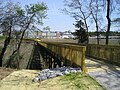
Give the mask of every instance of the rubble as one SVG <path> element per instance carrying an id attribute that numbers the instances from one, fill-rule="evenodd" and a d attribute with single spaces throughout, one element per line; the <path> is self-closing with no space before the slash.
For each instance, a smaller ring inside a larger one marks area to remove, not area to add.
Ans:
<path id="1" fill-rule="evenodd" d="M 38 76 L 33 79 L 33 82 L 37 82 L 45 80 L 51 78 L 59 76 L 62 76 L 67 74 L 74 73 L 81 72 L 81 68 L 77 68 L 67 67 L 60 67 L 60 68 L 46 69 L 42 70 L 38 75 Z"/>

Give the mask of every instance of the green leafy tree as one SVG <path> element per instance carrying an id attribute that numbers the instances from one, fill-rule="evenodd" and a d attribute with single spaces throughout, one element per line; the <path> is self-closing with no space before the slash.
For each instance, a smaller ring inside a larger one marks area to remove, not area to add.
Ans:
<path id="1" fill-rule="evenodd" d="M 12 37 L 12 32 L 14 24 L 13 26 L 13 24 L 17 21 L 13 18 L 18 16 L 14 13 L 16 13 L 16 3 L 14 6 L 13 3 L 9 2 L 11 3 L 7 3 L 6 5 L 2 6 L 2 4 L 0 4 L 0 27 L 1 25 L 0 33 L 4 33 L 2 34 L 5 35 L 6 39 L 5 37 L 4 45 L 1 51 L 0 56 L 0 66 L 2 66 L 2 60 L 5 52 L 9 44 Z"/>
<path id="2" fill-rule="evenodd" d="M 47 26 L 43 28 L 43 30 L 47 30 L 50 31 L 50 27 L 48 26 Z"/>
<path id="3" fill-rule="evenodd" d="M 83 22 L 80 20 L 81 21 L 77 21 L 77 23 L 75 25 L 76 29 L 77 28 L 75 32 L 72 34 L 77 37 L 78 41 L 78 43 L 87 43 L 88 42 L 87 33 L 86 29 L 83 27 L 85 27 Z"/>
<path id="4" fill-rule="evenodd" d="M 10 8 L 7 4 L 6 7 L 7 5 L 6 11 L 10 10 L 8 14 L 7 12 L 8 15 L 9 16 L 5 18 L 7 19 L 5 20 L 12 21 L 11 22 L 10 26 L 9 24 L 6 25 L 8 25 L 12 28 L 6 31 L 8 31 L 13 30 L 19 32 L 20 32 L 18 45 L 17 46 L 16 48 L 11 55 L 9 61 L 8 59 L 8 63 L 7 67 L 9 67 L 11 62 L 11 60 L 16 54 L 19 55 L 19 50 L 23 39 L 26 31 L 30 29 L 33 25 L 37 24 L 42 25 L 43 23 L 43 19 L 45 19 L 47 15 L 47 7 L 45 3 L 41 2 L 40 3 L 27 5 L 26 4 L 25 8 L 21 8 L 21 6 L 17 5 L 11 4 L 11 6 L 15 6 L 15 8 Z M 0 66 L 2 66 L 2 59 L 4 55 L 5 54 L 0 54 L 3 56 L 0 59 Z M 4 16 L 2 17 L 6 16 L 6 13 L 6 12 L 2 13 L 4 12 L 0 13 Z M 9 33 L 10 36 L 9 41 L 11 37 L 11 33 Z M 5 21 L 4 19 L 2 19 L 3 23 Z M 5 8 L 0 9 L 3 11 Z M 9 17 L 11 18 L 9 19 L 8 17 Z M 10 43 L 6 44 L 9 45 L 9 44 Z M 4 31 L 6 30 L 5 28 Z M 14 14 L 13 12 L 14 10 Z M 4 51 L 5 53 L 5 50 Z"/>

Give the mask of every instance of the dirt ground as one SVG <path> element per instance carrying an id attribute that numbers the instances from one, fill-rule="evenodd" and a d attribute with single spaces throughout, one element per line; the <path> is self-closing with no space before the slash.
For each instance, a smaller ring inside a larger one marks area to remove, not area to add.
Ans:
<path id="1" fill-rule="evenodd" d="M 10 74 L 14 71 L 16 70 L 14 69 L 7 68 L 1 67 L 0 68 L 0 81 L 4 78 Z"/>
<path id="2" fill-rule="evenodd" d="M 11 74 L 5 78 L 0 81 L 0 90 L 11 90 L 9 89 L 14 90 L 104 90 L 96 81 L 89 77 L 85 74 L 66 75 L 45 80 L 38 83 L 32 82 L 33 78 L 37 75 L 39 71 L 33 70 L 19 70 L 17 71 L 16 71 Z"/>
<path id="3" fill-rule="evenodd" d="M 34 42 L 23 42 L 20 49 L 20 56 L 19 65 L 19 69 L 26 69 L 28 63 L 31 56 L 31 55 L 33 48 Z M 10 59 L 10 54 L 11 56 L 14 49 L 13 45 L 11 44 L 10 44 L 7 49 L 4 55 L 3 60 L 3 66 L 5 67 L 7 65 L 9 57 Z M 11 67 L 14 68 L 16 68 L 18 66 L 17 63 L 16 59 L 12 59 L 11 63 Z"/>
<path id="4" fill-rule="evenodd" d="M 74 76 L 74 78 L 68 75 L 69 76 L 63 76 L 50 79 L 46 80 L 43 81 L 38 83 L 32 82 L 33 79 L 36 75 L 37 77 L 38 72 L 39 72 L 41 71 L 33 70 L 19 70 L 15 71 L 14 69 L 4 68 L 0 68 L 0 90 L 104 90 L 101 85 L 100 85 L 94 80 L 86 75 L 80 75 Z M 25 51 L 21 54 L 25 55 L 26 53 L 29 55 L 24 56 L 24 57 L 21 62 L 21 67 L 19 68 L 25 68 L 27 64 L 28 59 L 29 61 L 28 56 L 29 58 L 32 50 L 32 45 L 28 43 L 28 46 L 27 44 L 23 45 L 22 50 L 23 51 Z M 70 40 L 65 39 L 65 42 Z M 74 42 L 76 42 L 75 40 Z M 29 51 L 26 51 L 27 50 Z"/>

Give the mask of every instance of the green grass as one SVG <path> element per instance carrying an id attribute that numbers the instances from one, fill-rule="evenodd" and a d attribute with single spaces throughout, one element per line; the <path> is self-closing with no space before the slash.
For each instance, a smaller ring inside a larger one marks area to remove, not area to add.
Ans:
<path id="1" fill-rule="evenodd" d="M 99 83 L 88 75 L 84 73 L 71 73 L 73 74 L 68 74 L 64 76 L 63 76 L 61 80 L 66 81 L 68 81 L 66 83 L 68 86 L 69 89 L 71 86 L 74 87 L 73 90 L 105 90 Z"/>
<path id="2" fill-rule="evenodd" d="M 5 36 L 0 36 L 0 41 L 6 38 L 5 37 Z"/>
<path id="3" fill-rule="evenodd" d="M 120 45 L 120 39 L 109 39 L 109 45 Z M 89 44 L 97 44 L 97 40 L 93 38 L 94 39 L 89 39 Z M 106 39 L 101 39 L 99 43 L 103 45 L 105 45 Z"/>
<path id="4" fill-rule="evenodd" d="M 0 53 L 2 50 L 2 46 L 0 46 Z"/>

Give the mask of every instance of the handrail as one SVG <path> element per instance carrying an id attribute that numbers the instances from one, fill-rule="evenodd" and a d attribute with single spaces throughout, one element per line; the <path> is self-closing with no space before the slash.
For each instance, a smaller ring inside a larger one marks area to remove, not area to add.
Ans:
<path id="1" fill-rule="evenodd" d="M 84 46 L 72 45 L 63 43 L 51 42 L 44 42 L 36 40 L 33 41 L 35 41 L 39 44 L 50 50 L 52 52 L 58 55 L 63 57 L 64 58 L 65 58 L 71 62 L 71 64 L 75 64 L 81 67 L 81 68 L 84 72 L 88 71 L 86 70 L 85 61 L 85 55 L 86 47 Z"/>

